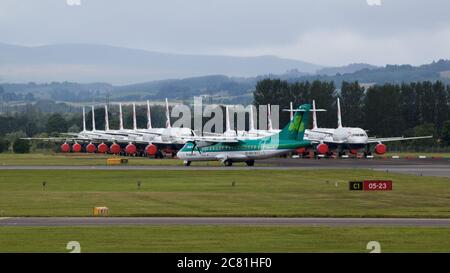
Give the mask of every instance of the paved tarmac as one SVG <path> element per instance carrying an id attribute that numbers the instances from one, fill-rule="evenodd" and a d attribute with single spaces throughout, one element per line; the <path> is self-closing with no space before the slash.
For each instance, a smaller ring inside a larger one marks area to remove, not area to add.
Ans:
<path id="1" fill-rule="evenodd" d="M 5 217 L 0 219 L 0 226 L 118 226 L 141 225 L 241 225 L 264 226 L 332 226 L 403 226 L 426 227 L 450 227 L 450 219 L 433 219 L 411 218 L 292 218 L 238 217 L 19 217 L 9 218 Z"/>
<path id="2" fill-rule="evenodd" d="M 0 170 L 193 170 L 197 171 L 202 170 L 282 170 L 323 169 L 369 169 L 379 171 L 384 171 L 397 173 L 412 174 L 422 176 L 435 176 L 450 177 L 450 159 L 318 159 L 301 159 L 279 158 L 257 161 L 254 167 L 240 166 L 234 166 L 230 167 L 220 166 L 196 166 L 194 161 L 190 167 L 182 166 L 135 166 L 131 165 L 115 166 L 10 166 L 6 165 L 0 166 Z M 264 166 L 257 166 L 259 164 Z"/>

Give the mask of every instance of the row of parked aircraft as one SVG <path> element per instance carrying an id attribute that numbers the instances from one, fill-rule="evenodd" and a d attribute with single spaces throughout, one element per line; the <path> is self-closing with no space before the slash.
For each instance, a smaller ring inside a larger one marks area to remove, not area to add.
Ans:
<path id="1" fill-rule="evenodd" d="M 292 104 L 286 111 L 290 112 L 290 121 L 283 130 L 273 129 L 269 104 L 268 130 L 255 129 L 252 110 L 249 114 L 249 131 L 243 131 L 233 130 L 230 125 L 229 110 L 226 106 L 226 129 L 223 134 L 200 136 L 189 128 L 171 127 L 169 106 L 166 98 L 166 128 L 152 128 L 150 105 L 147 100 L 147 128 L 143 129 L 137 128 L 135 104 L 133 102 L 133 129 L 124 129 L 122 113 L 122 105 L 119 103 L 119 130 L 113 130 L 109 129 L 108 108 L 105 104 L 105 130 L 96 130 L 94 109 L 92 105 L 92 130 L 86 130 L 85 110 L 83 106 L 83 130 L 78 133 L 67 133 L 57 138 L 39 138 L 39 140 L 47 140 L 61 142 L 61 152 L 69 152 L 108 153 L 134 155 L 139 154 L 157 157 L 163 157 L 162 151 L 168 151 L 185 161 L 185 165 L 190 165 L 191 161 L 221 160 L 225 165 L 230 165 L 234 162 L 245 162 L 249 165 L 253 165 L 255 160 L 276 156 L 292 152 L 304 154 L 311 150 L 318 154 L 329 155 L 336 151 L 341 155 L 348 151 L 355 154 L 363 148 L 366 155 L 373 153 L 384 154 L 387 148 L 384 142 L 429 138 L 433 136 L 410 137 L 370 138 L 362 128 L 342 126 L 339 98 L 337 104 L 337 128 L 322 128 L 318 127 L 316 112 L 326 110 L 316 109 L 315 100 L 311 105 L 305 104 L 294 110 Z M 313 113 L 312 129 L 308 129 L 310 112 Z"/>

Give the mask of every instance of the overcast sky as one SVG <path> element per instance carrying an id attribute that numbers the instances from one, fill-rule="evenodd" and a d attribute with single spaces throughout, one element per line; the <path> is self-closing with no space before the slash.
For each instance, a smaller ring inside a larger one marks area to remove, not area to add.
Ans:
<path id="1" fill-rule="evenodd" d="M 0 0 L 0 42 L 24 45 L 39 45 L 61 43 L 94 43 L 167 52 L 234 55 L 244 56 L 273 55 L 301 60 L 323 65 L 341 65 L 356 62 L 364 62 L 380 65 L 388 63 L 405 63 L 420 64 L 443 58 L 450 58 L 450 1 L 446 0 Z"/>

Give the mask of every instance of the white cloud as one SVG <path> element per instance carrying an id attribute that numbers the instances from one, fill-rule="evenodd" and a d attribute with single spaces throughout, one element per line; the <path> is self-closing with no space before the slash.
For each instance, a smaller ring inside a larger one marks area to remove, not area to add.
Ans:
<path id="1" fill-rule="evenodd" d="M 381 0 L 366 0 L 367 4 L 370 6 L 381 6 L 382 4 Z"/>
<path id="2" fill-rule="evenodd" d="M 81 4 L 81 0 L 66 0 L 66 4 L 70 6 L 80 6 Z"/>

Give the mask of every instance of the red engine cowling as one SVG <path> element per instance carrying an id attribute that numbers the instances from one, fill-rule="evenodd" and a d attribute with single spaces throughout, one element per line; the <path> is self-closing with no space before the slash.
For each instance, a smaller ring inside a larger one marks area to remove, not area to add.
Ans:
<path id="1" fill-rule="evenodd" d="M 121 150 L 121 149 L 120 145 L 119 145 L 115 143 L 111 145 L 110 148 L 110 152 L 113 154 L 119 154 Z"/>
<path id="2" fill-rule="evenodd" d="M 64 143 L 60 146 L 61 152 L 66 153 L 70 152 L 70 145 L 66 143 Z"/>
<path id="3" fill-rule="evenodd" d="M 82 146 L 80 144 L 76 143 L 72 145 L 72 151 L 76 153 L 77 153 L 81 152 Z"/>
<path id="4" fill-rule="evenodd" d="M 317 148 L 316 147 L 318 153 L 320 154 L 324 154 L 328 153 L 329 149 L 327 144 L 322 143 L 318 145 Z"/>
<path id="5" fill-rule="evenodd" d="M 135 145 L 133 144 L 128 144 L 125 149 L 126 153 L 131 155 L 136 153 L 137 149 Z"/>
<path id="6" fill-rule="evenodd" d="M 381 144 L 377 144 L 375 147 L 375 153 L 380 155 L 385 154 L 387 149 L 386 145 L 379 143 Z"/>
<path id="7" fill-rule="evenodd" d="M 91 153 L 95 153 L 97 149 L 95 145 L 91 143 L 89 143 L 86 147 L 86 152 Z"/>
<path id="8" fill-rule="evenodd" d="M 108 151 L 109 150 L 107 145 L 103 143 L 102 143 L 98 145 L 98 152 L 101 153 L 107 153 Z"/>
<path id="9" fill-rule="evenodd" d="M 145 150 L 148 155 L 152 155 L 152 156 L 156 154 L 158 151 L 158 149 L 156 145 L 150 144 L 146 146 Z"/>

